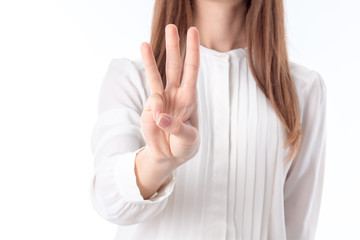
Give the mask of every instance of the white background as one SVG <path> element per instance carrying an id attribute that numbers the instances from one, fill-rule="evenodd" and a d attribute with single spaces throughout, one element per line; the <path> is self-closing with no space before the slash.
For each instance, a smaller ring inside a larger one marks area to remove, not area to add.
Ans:
<path id="1" fill-rule="evenodd" d="M 111 59 L 117 57 L 141 57 L 139 47 L 142 41 L 149 41 L 153 1 L 89 0 L 16 0 L 8 1 L 0 0 L 0 239 L 113 239 L 117 226 L 100 218 L 92 208 L 88 192 L 92 171 L 92 155 L 90 149 L 90 134 L 96 120 L 97 100 L 101 82 Z M 359 71 L 360 41 L 359 29 L 360 19 L 360 2 L 355 0 L 303 0 L 299 1 L 286 1 L 286 14 L 290 59 L 318 72 L 323 76 L 328 89 L 327 114 L 328 127 L 327 160 L 324 190 L 317 235 L 317 239 L 360 239 L 359 219 L 360 213 L 360 197 L 359 193 L 360 175 L 359 139 L 360 135 L 359 123 L 360 83 Z"/>

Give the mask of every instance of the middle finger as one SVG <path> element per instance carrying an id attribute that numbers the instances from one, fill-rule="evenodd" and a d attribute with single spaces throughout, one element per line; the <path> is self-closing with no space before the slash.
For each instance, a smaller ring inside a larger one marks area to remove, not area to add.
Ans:
<path id="1" fill-rule="evenodd" d="M 167 80 L 166 89 L 173 87 L 180 87 L 181 62 L 179 47 L 179 39 L 178 30 L 175 24 L 168 24 L 165 29 L 166 35 L 166 76 Z"/>

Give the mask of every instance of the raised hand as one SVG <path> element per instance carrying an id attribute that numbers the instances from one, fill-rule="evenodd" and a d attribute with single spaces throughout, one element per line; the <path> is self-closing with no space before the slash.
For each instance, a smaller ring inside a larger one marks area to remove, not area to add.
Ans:
<path id="1" fill-rule="evenodd" d="M 196 87 L 200 62 L 199 46 L 200 44 L 198 31 L 195 26 L 189 28 L 187 34 L 186 54 L 184 62 L 184 72 L 180 86 L 180 81 L 182 65 L 180 56 L 179 37 L 177 27 L 173 24 L 168 24 L 165 29 L 166 45 L 166 89 L 164 89 L 151 47 L 148 43 L 143 42 L 140 48 L 145 69 L 147 81 L 151 90 L 151 94 L 147 101 L 141 116 L 141 126 L 146 142 L 145 152 L 147 152 L 147 156 L 158 163 L 168 163 L 175 168 L 192 158 L 197 153 L 200 143 L 198 115 L 197 91 Z"/>

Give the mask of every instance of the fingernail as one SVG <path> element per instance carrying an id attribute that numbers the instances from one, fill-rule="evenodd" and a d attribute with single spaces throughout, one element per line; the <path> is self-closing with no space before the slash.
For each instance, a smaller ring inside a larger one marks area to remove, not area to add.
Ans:
<path id="1" fill-rule="evenodd" d="M 160 116 L 160 117 L 157 122 L 157 124 L 163 128 L 164 128 L 168 127 L 170 123 L 170 119 L 168 117 L 164 116 Z"/>
<path id="2" fill-rule="evenodd" d="M 160 112 L 161 111 L 156 111 L 155 115 L 155 119 L 157 119 Z"/>
<path id="3" fill-rule="evenodd" d="M 160 112 L 161 111 L 155 111 L 157 112 L 153 112 L 153 117 L 156 122 L 156 118 L 157 119 Z"/>

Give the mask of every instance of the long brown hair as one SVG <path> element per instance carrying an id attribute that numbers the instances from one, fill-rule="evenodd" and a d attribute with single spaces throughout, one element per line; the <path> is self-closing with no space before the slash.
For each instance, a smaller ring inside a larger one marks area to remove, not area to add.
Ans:
<path id="1" fill-rule="evenodd" d="M 297 155 L 302 137 L 302 133 L 298 108 L 298 103 L 295 89 L 290 71 L 286 42 L 283 0 L 243 0 L 246 7 L 246 19 L 245 23 L 246 33 L 247 54 L 251 71 L 258 86 L 269 100 L 288 134 L 285 146 L 291 146 L 291 150 L 286 162 Z M 182 61 L 184 60 L 184 52 L 186 48 L 186 35 L 187 31 L 193 24 L 192 10 L 193 8 L 193 0 L 156 0 L 153 11 L 153 17 L 151 29 L 151 37 L 150 41 L 162 80 L 165 88 L 166 84 L 165 65 L 166 61 L 165 34 L 165 26 L 171 23 L 177 26 L 179 33 L 179 42 Z"/>

